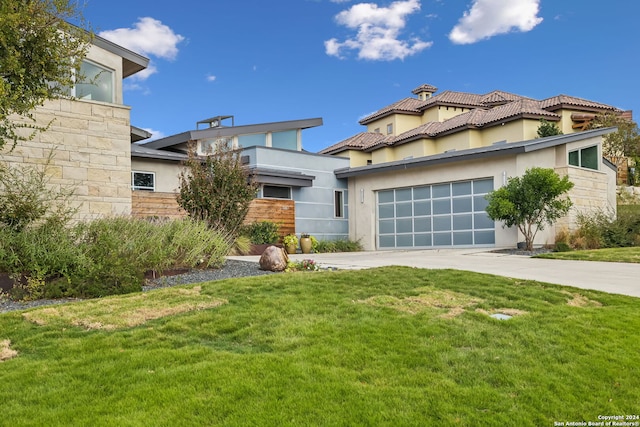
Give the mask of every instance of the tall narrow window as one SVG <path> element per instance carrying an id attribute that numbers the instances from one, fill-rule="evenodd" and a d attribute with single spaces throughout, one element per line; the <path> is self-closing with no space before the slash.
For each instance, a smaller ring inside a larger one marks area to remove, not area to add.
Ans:
<path id="1" fill-rule="evenodd" d="M 334 190 L 334 214 L 336 218 L 344 218 L 344 192 L 340 190 L 336 190 L 335 192 Z"/>
<path id="2" fill-rule="evenodd" d="M 392 125 L 391 123 L 387 125 L 387 133 L 388 135 L 393 133 L 393 123 Z"/>

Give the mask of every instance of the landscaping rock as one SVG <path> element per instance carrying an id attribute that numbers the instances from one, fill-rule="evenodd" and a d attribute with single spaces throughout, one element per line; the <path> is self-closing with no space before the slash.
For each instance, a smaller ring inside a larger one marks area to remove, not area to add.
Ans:
<path id="1" fill-rule="evenodd" d="M 286 269 L 288 261 L 288 257 L 284 249 L 272 245 L 267 247 L 262 254 L 259 261 L 260 268 L 263 270 L 276 272 L 277 271 L 283 271 Z"/>

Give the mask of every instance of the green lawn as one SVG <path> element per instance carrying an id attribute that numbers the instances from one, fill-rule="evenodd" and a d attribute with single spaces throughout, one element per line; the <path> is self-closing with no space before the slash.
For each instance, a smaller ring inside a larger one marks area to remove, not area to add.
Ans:
<path id="1" fill-rule="evenodd" d="M 591 250 L 583 250 L 564 252 L 557 252 L 541 254 L 534 257 L 543 258 L 573 260 L 601 261 L 610 262 L 640 263 L 640 247 L 626 247 L 624 248 L 614 248 Z"/>
<path id="2" fill-rule="evenodd" d="M 552 426 L 555 421 L 598 421 L 598 415 L 638 414 L 640 404 L 640 299 L 461 271 L 389 267 L 362 271 L 302 272 L 224 281 L 12 313 L 0 314 L 0 355 L 7 357 L 0 365 L 1 425 L 16 426 L 200 426 L 207 425 L 254 426 L 450 426 Z M 510 320 L 497 320 L 488 315 L 496 312 L 514 315 Z"/>

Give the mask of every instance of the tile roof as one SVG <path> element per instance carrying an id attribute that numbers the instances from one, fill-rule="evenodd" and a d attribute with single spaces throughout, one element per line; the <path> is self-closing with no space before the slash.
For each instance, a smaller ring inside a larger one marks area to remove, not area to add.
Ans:
<path id="1" fill-rule="evenodd" d="M 428 84 L 423 84 L 413 90 L 412 91 L 413 94 L 418 94 L 422 92 L 428 92 L 435 93 L 438 89 L 438 88 L 432 85 Z"/>
<path id="2" fill-rule="evenodd" d="M 556 122 L 562 117 L 554 111 L 563 108 L 572 107 L 589 111 L 622 111 L 612 106 L 566 95 L 560 95 L 541 100 L 537 100 L 508 92 L 497 90 L 482 95 L 446 90 L 425 100 L 406 98 L 385 107 L 363 118 L 359 123 L 365 125 L 381 118 L 394 114 L 420 115 L 429 108 L 438 105 L 442 105 L 469 108 L 470 110 L 442 122 L 429 122 L 396 136 L 384 136 L 378 133 L 363 132 L 325 149 L 319 153 L 334 154 L 349 149 L 364 151 L 374 149 L 380 146 L 398 144 L 420 138 L 430 138 L 468 128 L 480 128 L 522 117 L 545 118 Z M 424 91 L 437 91 L 435 86 L 424 84 L 413 90 L 414 95 Z"/>
<path id="3" fill-rule="evenodd" d="M 361 132 L 349 138 L 339 142 L 331 146 L 320 151 L 319 154 L 332 154 L 351 149 L 362 151 L 381 143 L 388 138 L 380 133 L 368 132 Z"/>
<path id="4" fill-rule="evenodd" d="M 566 95 L 560 95 L 548 98 L 541 101 L 515 94 L 498 90 L 482 95 L 448 90 L 437 94 L 423 101 L 415 98 L 406 98 L 381 109 L 360 120 L 360 124 L 365 125 L 375 120 L 392 114 L 405 112 L 411 114 L 419 113 L 435 105 L 445 105 L 472 108 L 484 108 L 507 104 L 512 102 L 524 100 L 534 102 L 539 102 L 539 109 L 549 112 L 568 106 L 600 111 L 604 110 L 613 111 L 620 111 L 612 106 Z M 413 93 L 423 87 L 436 88 L 430 85 L 423 85 L 415 89 Z"/>
<path id="5" fill-rule="evenodd" d="M 556 96 L 545 99 L 540 102 L 543 109 L 551 111 L 558 109 L 564 106 L 573 106 L 581 108 L 592 109 L 598 111 L 606 110 L 619 112 L 620 110 L 615 107 L 608 105 L 580 98 L 560 94 Z"/>

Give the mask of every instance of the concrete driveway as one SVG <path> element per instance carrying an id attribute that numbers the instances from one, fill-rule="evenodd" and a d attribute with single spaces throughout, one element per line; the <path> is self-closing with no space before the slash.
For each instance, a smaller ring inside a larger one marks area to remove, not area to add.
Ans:
<path id="1" fill-rule="evenodd" d="M 522 279 L 532 280 L 626 295 L 640 297 L 640 264 L 581 261 L 574 261 L 539 259 L 523 256 L 503 254 L 477 249 L 444 249 L 438 250 L 375 251 L 329 254 L 297 254 L 289 257 L 298 261 L 307 258 L 313 259 L 323 267 L 334 267 L 340 269 L 360 269 L 394 265 L 433 269 L 458 269 Z M 258 261 L 259 257 L 232 257 L 236 259 Z"/>

